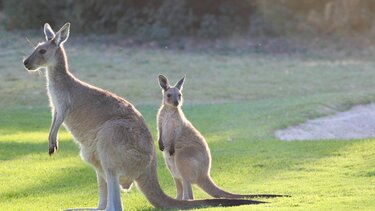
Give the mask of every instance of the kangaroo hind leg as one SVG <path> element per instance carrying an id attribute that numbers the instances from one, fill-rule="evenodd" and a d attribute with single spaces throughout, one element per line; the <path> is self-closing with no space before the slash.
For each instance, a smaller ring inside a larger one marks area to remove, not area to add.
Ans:
<path id="1" fill-rule="evenodd" d="M 107 186 L 107 191 L 108 191 L 106 211 L 113 211 L 122 210 L 122 204 L 120 195 L 120 191 L 119 176 L 112 172 L 106 172 Z"/>
<path id="2" fill-rule="evenodd" d="M 183 180 L 183 200 L 193 200 L 194 198 L 192 190 L 192 186 L 190 182 L 184 179 Z"/>
<path id="3" fill-rule="evenodd" d="M 177 194 L 176 195 L 176 199 L 178 200 L 182 200 L 183 198 L 183 184 L 181 180 L 176 178 L 174 178 L 174 180 L 176 187 Z"/>
<path id="4" fill-rule="evenodd" d="M 102 210 L 106 208 L 107 204 L 107 199 L 108 195 L 107 188 L 107 183 L 105 178 L 103 176 L 105 175 L 100 174 L 97 170 L 97 176 L 99 192 L 99 199 L 98 210 Z"/>

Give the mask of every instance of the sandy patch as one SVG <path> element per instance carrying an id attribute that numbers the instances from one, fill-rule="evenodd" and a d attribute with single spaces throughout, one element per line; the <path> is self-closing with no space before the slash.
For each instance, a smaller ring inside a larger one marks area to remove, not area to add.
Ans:
<path id="1" fill-rule="evenodd" d="M 275 136 L 281 140 L 287 141 L 298 140 L 318 140 L 335 139 L 342 140 L 357 139 L 375 137 L 375 103 L 372 104 L 356 106 L 347 111 L 338 113 L 333 115 L 312 120 L 309 120 L 302 124 L 281 130 L 275 131 Z"/>

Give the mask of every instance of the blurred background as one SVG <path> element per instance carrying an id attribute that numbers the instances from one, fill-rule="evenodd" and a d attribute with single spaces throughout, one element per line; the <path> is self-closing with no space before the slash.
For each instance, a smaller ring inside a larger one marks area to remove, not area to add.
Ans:
<path id="1" fill-rule="evenodd" d="M 48 22 L 55 26 L 59 26 L 68 21 L 72 22 L 76 32 L 116 33 L 132 37 L 138 40 L 163 40 L 171 38 L 192 36 L 202 38 L 213 38 L 243 35 L 255 37 L 262 36 L 292 36 L 302 38 L 312 38 L 318 36 L 342 36 L 351 37 L 360 35 L 373 38 L 375 31 L 375 2 L 370 0 L 281 0 L 277 1 L 269 0 L 155 0 L 125 0 L 121 1 L 109 0 L 82 0 L 78 1 L 72 0 L 60 1 L 38 0 L 0 0 L 1 23 L 6 30 L 33 29 Z"/>

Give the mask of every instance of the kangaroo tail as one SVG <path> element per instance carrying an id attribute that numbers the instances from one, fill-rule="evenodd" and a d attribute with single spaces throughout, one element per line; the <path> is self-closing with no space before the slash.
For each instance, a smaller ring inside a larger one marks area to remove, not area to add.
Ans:
<path id="1" fill-rule="evenodd" d="M 203 200 L 183 201 L 177 200 L 170 197 L 165 194 L 161 188 L 157 178 L 156 162 L 154 157 L 150 165 L 145 171 L 142 175 L 135 180 L 138 187 L 152 205 L 157 208 L 170 209 L 189 209 L 202 207 L 209 206 L 224 206 L 222 207 L 230 206 L 234 206 L 256 204 L 265 203 L 265 202 L 250 200 L 228 199 L 209 199 Z"/>
<path id="2" fill-rule="evenodd" d="M 222 189 L 214 183 L 210 176 L 209 176 L 202 178 L 198 181 L 197 185 L 210 195 L 216 198 L 234 198 L 232 199 L 239 198 L 256 198 L 261 197 L 266 198 L 285 197 L 289 197 L 289 195 L 268 194 L 258 194 L 244 195 L 231 193 L 226 191 Z"/>

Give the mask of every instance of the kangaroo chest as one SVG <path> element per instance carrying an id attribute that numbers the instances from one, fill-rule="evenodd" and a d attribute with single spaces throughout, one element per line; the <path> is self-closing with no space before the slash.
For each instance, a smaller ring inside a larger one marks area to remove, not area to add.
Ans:
<path id="1" fill-rule="evenodd" d="M 172 141 L 178 141 L 178 136 L 179 138 L 182 128 L 182 122 L 172 114 L 166 114 L 163 119 L 162 122 L 162 129 L 161 134 L 163 142 L 163 144 L 166 146 L 164 147 L 169 147 Z"/>
<path id="2" fill-rule="evenodd" d="M 47 91 L 49 98 L 51 107 L 54 108 L 57 113 L 62 113 L 64 109 L 68 107 L 71 101 L 70 96 L 67 90 L 54 82 L 52 80 L 48 80 L 47 85 Z"/>

